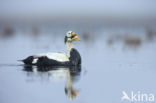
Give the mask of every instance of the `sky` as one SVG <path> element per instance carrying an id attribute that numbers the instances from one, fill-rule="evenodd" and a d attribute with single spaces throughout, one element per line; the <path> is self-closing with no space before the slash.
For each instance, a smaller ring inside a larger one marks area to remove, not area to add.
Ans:
<path id="1" fill-rule="evenodd" d="M 152 17 L 156 17 L 156 11 L 155 13 L 156 7 L 156 0 L 0 0 L 0 17 L 2 18 L 23 17 L 44 17 L 51 16 L 55 17 L 64 15 L 66 16 L 77 15 L 75 16 L 81 15 L 88 16 L 86 15 L 102 16 L 135 16 Z"/>

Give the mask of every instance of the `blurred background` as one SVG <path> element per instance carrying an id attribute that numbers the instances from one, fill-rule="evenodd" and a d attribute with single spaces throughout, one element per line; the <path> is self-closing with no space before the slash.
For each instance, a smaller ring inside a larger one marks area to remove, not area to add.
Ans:
<path id="1" fill-rule="evenodd" d="M 156 2 L 153 0 L 130 0 L 132 1 L 126 0 L 120 0 L 116 1 L 108 0 L 87 0 L 83 1 L 79 0 L 72 1 L 74 0 L 59 1 L 61 0 L 49 0 L 45 1 L 41 0 L 32 0 L 34 1 L 26 0 L 16 0 L 12 1 L 8 0 L 1 0 L 0 3 L 0 33 L 2 37 L 10 36 L 11 35 L 16 35 L 17 33 L 33 35 L 45 34 L 43 35 L 49 34 L 53 35 L 55 34 L 60 35 L 64 35 L 67 30 L 74 30 L 81 33 L 78 34 L 85 36 L 82 38 L 85 38 L 89 33 L 93 34 L 93 31 L 97 32 L 97 31 L 106 33 L 109 30 L 116 33 L 122 34 L 118 32 L 124 32 L 125 29 L 132 29 L 124 33 L 126 34 L 130 34 L 129 31 L 136 31 L 135 29 L 140 32 L 144 32 L 145 36 L 146 34 L 149 38 L 156 33 L 153 29 L 155 29 L 156 17 Z M 100 35 L 102 34 L 104 33 L 100 33 Z M 108 29 L 106 30 L 103 29 Z M 137 35 L 139 34 L 134 34 Z"/>
<path id="2" fill-rule="evenodd" d="M 117 40 L 125 43 L 125 45 L 129 45 L 134 46 L 142 44 L 143 41 L 149 41 L 149 42 L 155 38 L 156 32 L 155 27 L 156 29 L 156 1 L 152 0 L 130 0 L 132 1 L 126 0 L 120 0 L 116 1 L 110 0 L 87 0 L 83 1 L 79 0 L 72 1 L 74 0 L 59 1 L 61 0 L 49 0 L 45 1 L 41 0 L 32 0 L 34 1 L 26 0 L 16 0 L 12 1 L 8 0 L 0 0 L 0 35 L 1 39 L 5 39 L 19 34 L 21 35 L 25 35 L 36 38 L 42 35 L 46 38 L 49 34 L 51 37 L 49 38 L 56 38 L 60 35 L 63 37 L 68 30 L 72 30 L 78 33 L 82 37 L 83 41 L 95 40 L 103 35 L 107 36 L 107 40 L 104 41 L 110 44 L 116 44 Z M 103 38 L 106 39 L 106 37 Z"/>
<path id="3" fill-rule="evenodd" d="M 71 101 L 65 96 L 64 89 L 65 81 L 61 82 L 49 74 L 53 73 L 51 72 L 46 73 L 30 71 L 23 71 L 23 66 L 17 60 L 22 59 L 30 55 L 46 52 L 66 52 L 66 49 L 64 45 L 64 36 L 67 31 L 71 30 L 77 33 L 81 40 L 80 42 L 75 42 L 74 44 L 76 49 L 80 52 L 82 59 L 82 70 L 78 80 L 75 85 L 80 91 L 76 98 L 71 102 L 80 103 L 106 102 L 109 103 L 116 102 L 120 103 L 123 90 L 127 92 L 134 91 L 140 91 L 144 93 L 156 93 L 156 84 L 151 80 L 156 80 L 156 62 L 156 6 L 156 1 L 154 0 L 93 0 L 14 0 L 0 0 L 0 83 L 1 81 L 0 90 L 0 103 L 6 103 L 10 102 L 19 103 L 28 103 L 59 102 L 63 102 L 67 103 Z"/>

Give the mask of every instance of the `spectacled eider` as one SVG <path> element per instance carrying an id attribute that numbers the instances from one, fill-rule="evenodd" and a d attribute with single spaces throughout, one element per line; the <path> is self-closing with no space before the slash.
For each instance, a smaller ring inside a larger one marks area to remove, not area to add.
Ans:
<path id="1" fill-rule="evenodd" d="M 36 55 L 34 55 L 30 56 L 23 60 L 20 61 L 24 62 L 27 65 L 45 66 L 76 66 L 81 64 L 81 57 L 79 53 L 73 46 L 72 42 L 75 41 L 79 41 L 79 38 L 75 32 L 69 31 L 66 33 L 65 40 L 64 39 L 65 43 L 67 51 L 67 53 L 66 54 L 62 53 L 44 53 Z"/>

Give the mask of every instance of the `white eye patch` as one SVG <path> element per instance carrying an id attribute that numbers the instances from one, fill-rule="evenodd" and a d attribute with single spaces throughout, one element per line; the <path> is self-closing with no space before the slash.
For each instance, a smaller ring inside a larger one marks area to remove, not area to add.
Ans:
<path id="1" fill-rule="evenodd" d="M 71 37 L 72 35 L 72 31 L 68 31 L 66 34 L 67 37 Z"/>

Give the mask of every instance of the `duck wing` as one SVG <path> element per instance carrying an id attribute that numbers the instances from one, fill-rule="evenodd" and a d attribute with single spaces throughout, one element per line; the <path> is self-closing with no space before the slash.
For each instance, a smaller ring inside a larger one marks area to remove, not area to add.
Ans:
<path id="1" fill-rule="evenodd" d="M 69 59 L 66 54 L 62 53 L 43 53 L 41 54 L 30 56 L 23 60 L 20 61 L 22 61 L 26 64 L 31 65 L 44 65 L 42 66 L 47 65 L 54 65 L 52 66 L 61 65 L 67 65 L 67 64 L 69 61 Z"/>
<path id="2" fill-rule="evenodd" d="M 54 60 L 61 62 L 65 62 L 70 60 L 69 59 L 66 54 L 62 53 L 41 53 L 43 54 L 34 55 L 34 58 L 44 57 L 48 57 L 46 58 Z"/>

